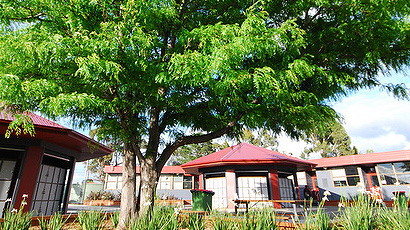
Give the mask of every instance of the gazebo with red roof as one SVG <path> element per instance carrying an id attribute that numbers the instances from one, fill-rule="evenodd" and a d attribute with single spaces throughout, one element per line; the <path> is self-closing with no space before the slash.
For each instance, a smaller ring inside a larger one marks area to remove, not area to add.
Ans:
<path id="1" fill-rule="evenodd" d="M 8 114 L 0 113 L 0 157 L 0 218 L 6 209 L 19 208 L 24 194 L 28 195 L 26 202 L 25 211 L 31 210 L 34 211 L 34 215 L 50 215 L 56 212 L 64 213 L 67 208 L 69 191 L 73 176 L 74 168 L 76 162 L 98 157 L 111 153 L 113 150 L 71 129 L 67 128 L 33 113 L 27 113 L 33 123 L 35 130 L 35 136 L 23 134 L 16 136 L 13 133 L 10 138 L 5 138 L 4 135 L 10 123 L 14 118 Z"/>
<path id="2" fill-rule="evenodd" d="M 232 210 L 234 209 L 234 203 L 230 201 L 235 199 L 258 200 L 293 200 L 298 198 L 296 189 L 297 185 L 296 172 L 301 171 L 312 170 L 316 164 L 311 162 L 245 143 L 240 144 L 222 150 L 181 165 L 186 172 L 199 175 L 199 188 L 212 190 L 216 193 L 213 198 L 213 208 Z"/>

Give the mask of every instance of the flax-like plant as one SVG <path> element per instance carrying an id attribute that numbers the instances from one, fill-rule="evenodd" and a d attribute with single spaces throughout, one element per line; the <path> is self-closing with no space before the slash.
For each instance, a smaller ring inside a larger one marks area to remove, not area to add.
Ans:
<path id="1" fill-rule="evenodd" d="M 64 219 L 62 215 L 58 212 L 57 212 L 48 220 L 46 220 L 42 217 L 38 219 L 39 223 L 39 226 L 41 230 L 59 230 L 63 229 L 64 224 L 66 223 L 69 218 L 70 217 L 68 217 Z"/>
<path id="2" fill-rule="evenodd" d="M 377 206 L 375 202 L 371 200 L 371 198 L 363 194 L 360 194 L 349 203 L 344 201 L 345 208 L 342 213 L 337 219 L 339 225 L 341 229 L 348 230 L 369 230 L 378 229 L 378 212 L 376 208 Z"/>
<path id="3" fill-rule="evenodd" d="M 332 229 L 331 223 L 330 221 L 330 217 L 325 211 L 323 207 L 326 200 L 322 200 L 319 205 L 316 211 L 310 210 L 309 210 L 305 216 L 305 220 L 304 224 L 300 225 L 297 225 L 297 229 L 300 230 L 328 230 Z M 311 199 L 310 206 L 311 207 L 312 207 L 313 199 Z"/>
<path id="4" fill-rule="evenodd" d="M 100 230 L 104 229 L 104 223 L 106 216 L 101 214 L 103 213 L 100 211 L 83 211 L 78 214 L 78 219 L 77 217 L 80 226 L 82 230 Z"/>
<path id="5" fill-rule="evenodd" d="M 408 210 L 408 200 L 404 198 L 398 199 L 396 198 L 395 200 L 392 208 L 383 207 L 380 213 L 379 223 L 381 229 L 392 230 L 406 230 L 410 229 L 410 213 Z"/>
<path id="6" fill-rule="evenodd" d="M 159 207 L 155 206 L 153 210 L 145 216 L 139 217 L 132 221 L 127 228 L 129 230 L 175 230 L 179 229 L 178 217 L 174 212 L 174 208 L 165 206 Z"/>
<path id="7" fill-rule="evenodd" d="M 114 212 L 116 213 L 112 213 L 110 217 L 113 227 L 116 228 L 119 222 L 119 212 Z"/>
<path id="8" fill-rule="evenodd" d="M 205 222 L 204 217 L 198 214 L 194 214 L 189 216 L 189 222 L 188 229 L 191 230 L 204 230 L 205 228 Z"/>
<path id="9" fill-rule="evenodd" d="M 212 222 L 211 220 L 212 229 L 215 230 L 220 230 L 235 229 L 239 229 L 239 225 L 240 223 L 230 215 L 226 214 L 217 214 L 212 216 Z"/>
<path id="10" fill-rule="evenodd" d="M 27 204 L 26 200 L 28 197 L 28 195 L 24 193 L 23 198 L 19 210 L 15 209 L 11 210 L 12 211 L 7 210 L 4 214 L 4 218 L 3 223 L 0 223 L 0 229 L 3 230 L 28 230 L 31 225 L 32 212 L 24 212 L 23 210 L 24 208 Z"/>
<path id="11" fill-rule="evenodd" d="M 274 209 L 264 209 L 256 211 L 250 212 L 247 214 L 245 214 L 244 218 L 239 227 L 239 229 L 248 230 L 263 230 L 268 229 L 273 230 L 278 229 L 280 228 L 276 225 L 275 214 L 273 210 Z"/>

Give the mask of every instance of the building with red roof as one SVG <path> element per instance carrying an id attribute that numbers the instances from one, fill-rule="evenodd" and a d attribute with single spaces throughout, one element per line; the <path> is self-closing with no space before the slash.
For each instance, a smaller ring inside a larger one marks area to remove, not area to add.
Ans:
<path id="1" fill-rule="evenodd" d="M 409 196 L 410 176 L 410 150 L 403 150 L 399 151 L 395 151 L 342 156 L 338 157 L 309 160 L 317 165 L 314 170 L 306 172 L 305 176 L 307 181 L 306 186 L 309 191 L 319 191 L 322 196 L 324 191 L 328 191 L 332 194 L 327 198 L 330 200 L 338 200 L 342 197 L 350 198 L 356 196 L 359 192 L 368 191 L 378 191 L 380 198 L 388 201 L 392 199 L 394 193 L 400 192 Z"/>
<path id="2" fill-rule="evenodd" d="M 312 170 L 315 164 L 311 162 L 245 143 L 241 143 L 181 165 L 186 172 L 199 176 L 199 188 L 215 191 L 212 207 L 217 209 L 234 210 L 236 205 L 231 201 L 235 199 L 248 200 L 293 200 L 298 199 L 296 172 L 301 171 Z"/>
<path id="3" fill-rule="evenodd" d="M 67 128 L 33 113 L 25 114 L 32 120 L 35 131 L 35 136 L 24 134 L 17 136 L 13 133 L 9 138 L 5 138 L 5 134 L 11 121 L 15 118 L 8 114 L 0 113 L 0 215 L 3 215 L 3 211 L 7 209 L 19 208 L 24 194 L 27 194 L 25 210 L 34 212 L 34 215 L 50 215 L 56 212 L 60 212 L 64 213 L 67 209 L 69 191 L 73 176 L 75 163 L 102 156 L 111 153 L 113 150 L 71 129 Z"/>
<path id="4" fill-rule="evenodd" d="M 229 210 L 234 210 L 234 205 L 231 201 L 236 198 L 242 199 L 265 200 L 272 199 L 281 200 L 298 199 L 297 190 L 296 172 L 301 171 L 312 170 L 315 164 L 311 162 L 245 143 L 233 146 L 186 163 L 180 166 L 164 166 L 161 173 L 157 188 L 157 195 L 172 196 L 179 199 L 191 200 L 191 195 L 190 190 L 194 188 L 206 189 L 214 191 L 213 202 L 213 208 Z M 104 172 L 107 174 L 105 182 L 105 189 L 111 190 L 121 190 L 121 184 L 122 166 L 106 166 Z M 139 171 L 139 166 L 136 170 L 138 181 Z"/>
<path id="5" fill-rule="evenodd" d="M 188 173 L 180 166 L 164 166 L 161 173 L 158 183 L 156 192 L 158 197 L 171 197 L 176 199 L 185 200 L 191 200 L 191 195 L 190 190 L 198 187 L 198 177 Z M 104 190 L 110 190 L 114 192 L 119 192 L 122 188 L 122 166 L 105 166 L 104 171 L 106 174 L 104 185 Z M 139 185 L 140 175 L 140 167 L 138 166 L 136 167 L 137 181 L 137 186 Z"/>

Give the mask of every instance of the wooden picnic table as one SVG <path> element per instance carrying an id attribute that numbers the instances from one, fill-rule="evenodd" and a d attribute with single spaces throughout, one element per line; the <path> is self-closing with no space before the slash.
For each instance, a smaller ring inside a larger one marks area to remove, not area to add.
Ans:
<path id="1" fill-rule="evenodd" d="M 237 199 L 232 201 L 235 203 L 235 213 L 237 213 L 239 204 L 245 204 L 246 212 L 250 211 L 249 210 L 249 204 L 252 203 L 267 203 L 265 202 L 272 203 L 288 203 L 292 204 L 294 216 L 295 220 L 298 220 L 298 216 L 296 206 L 296 204 L 303 204 L 305 205 L 310 203 L 309 201 L 305 200 L 245 200 Z"/>

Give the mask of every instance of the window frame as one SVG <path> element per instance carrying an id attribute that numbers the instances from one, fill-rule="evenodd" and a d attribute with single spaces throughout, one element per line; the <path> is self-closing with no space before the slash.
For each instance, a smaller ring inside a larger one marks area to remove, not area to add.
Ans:
<path id="1" fill-rule="evenodd" d="M 377 164 L 377 175 L 380 182 L 380 186 L 397 186 L 396 183 L 399 182 L 400 184 L 398 185 L 403 186 L 409 186 L 410 184 L 410 179 L 408 183 L 401 183 L 398 176 L 402 175 L 406 175 L 410 176 L 410 171 L 406 172 L 397 172 L 395 163 L 396 164 L 400 164 L 398 163 L 407 164 L 405 163 L 410 164 L 410 162 L 406 161 L 401 161 L 397 162 L 393 162 Z M 388 164 L 392 167 L 393 173 L 381 173 L 380 170 L 380 165 L 385 165 Z M 394 178 L 395 182 L 391 184 L 387 184 L 387 180 L 383 180 L 386 181 L 386 184 L 381 183 L 383 182 L 382 176 L 384 179 L 385 177 L 385 175 L 394 175 Z"/>
<path id="2" fill-rule="evenodd" d="M 332 182 L 333 183 L 333 187 L 356 187 L 358 183 L 362 182 L 362 179 L 360 175 L 359 168 L 360 167 L 352 166 L 348 166 L 344 167 L 339 167 L 330 169 Z M 356 169 L 356 173 L 358 173 L 353 175 L 348 175 L 346 169 L 352 167 Z M 358 180 L 356 184 L 354 185 L 349 185 L 349 178 L 358 178 Z M 334 171 L 336 171 L 337 170 L 343 170 L 344 175 L 340 176 L 334 176 Z M 343 181 L 347 184 L 343 185 L 344 184 L 337 185 L 335 179 L 336 178 L 340 178 L 345 180 L 337 180 L 341 182 Z"/>

